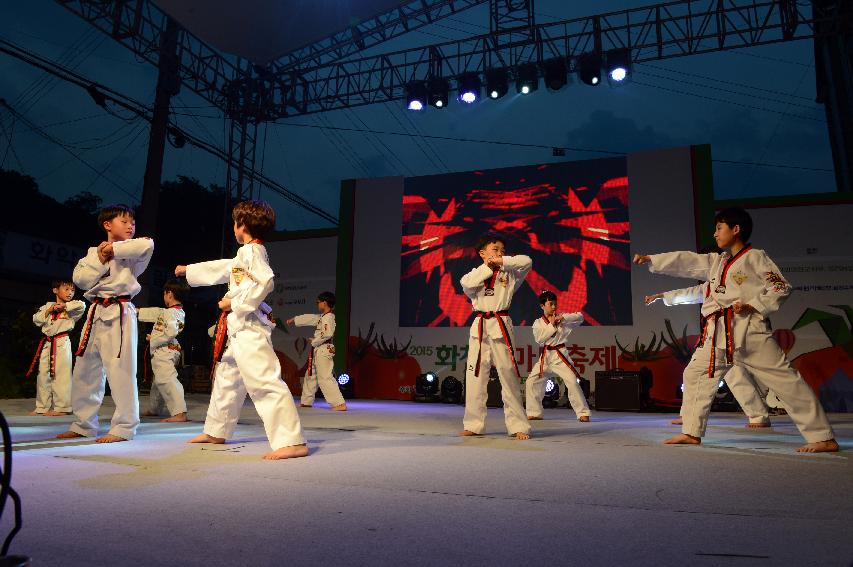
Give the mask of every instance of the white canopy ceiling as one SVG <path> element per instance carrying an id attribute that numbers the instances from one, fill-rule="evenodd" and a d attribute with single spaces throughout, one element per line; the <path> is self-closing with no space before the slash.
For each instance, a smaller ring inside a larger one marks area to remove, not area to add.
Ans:
<path id="1" fill-rule="evenodd" d="M 399 0 L 155 0 L 156 4 L 188 30 L 218 50 L 243 57 L 257 64 L 265 64 L 289 52 L 346 28 L 355 23 L 390 10 L 408 2 Z"/>

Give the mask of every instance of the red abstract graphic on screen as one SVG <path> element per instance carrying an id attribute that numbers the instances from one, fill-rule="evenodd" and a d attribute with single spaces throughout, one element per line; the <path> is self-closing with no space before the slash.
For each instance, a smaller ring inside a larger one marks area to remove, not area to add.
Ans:
<path id="1" fill-rule="evenodd" d="M 473 247 L 481 235 L 488 232 L 499 233 L 506 241 L 506 255 L 525 254 L 533 258 L 533 268 L 514 297 L 511 314 L 516 325 L 530 325 L 541 313 L 537 298 L 543 289 L 556 292 L 560 311 L 581 311 L 590 325 L 631 325 L 631 302 L 627 163 L 623 157 L 598 160 L 540 165 L 406 179 L 403 202 L 400 326 L 407 327 L 467 326 L 473 318 L 470 301 L 463 293 L 458 279 L 481 261 Z"/>

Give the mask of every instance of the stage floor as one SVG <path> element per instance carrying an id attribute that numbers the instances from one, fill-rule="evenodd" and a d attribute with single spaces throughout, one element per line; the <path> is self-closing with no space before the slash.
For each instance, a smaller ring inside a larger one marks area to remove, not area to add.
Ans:
<path id="1" fill-rule="evenodd" d="M 59 441 L 51 438 L 66 429 L 71 418 L 28 417 L 34 400 L 0 400 L 0 408 L 10 423 L 15 446 L 12 484 L 23 499 L 23 527 L 9 553 L 31 556 L 34 566 L 215 565 L 509 565 L 520 567 L 547 565 L 703 566 L 708 565 L 791 565 L 850 566 L 853 556 L 853 414 L 831 415 L 842 453 L 800 456 L 793 451 L 803 442 L 787 417 L 774 417 L 772 430 L 747 430 L 741 413 L 712 414 L 708 437 L 701 447 L 661 445 L 678 428 L 669 424 L 674 414 L 593 413 L 591 423 L 581 424 L 567 408 L 546 410 L 545 421 L 534 422 L 534 438 L 523 443 L 506 438 L 501 409 L 489 409 L 486 437 L 460 439 L 462 406 L 352 399 L 349 413 L 329 412 L 321 400 L 315 408 L 300 410 L 311 449 L 310 458 L 274 462 L 260 460 L 269 447 L 256 413 L 248 400 L 234 441 L 223 446 L 187 445 L 184 441 L 200 432 L 208 397 L 189 396 L 191 424 L 167 424 L 145 419 L 133 442 L 99 446 L 88 440 Z M 12 524 L 11 500 L 2 515 L 3 538 Z M 100 416 L 108 420 L 113 408 L 108 397 Z"/>

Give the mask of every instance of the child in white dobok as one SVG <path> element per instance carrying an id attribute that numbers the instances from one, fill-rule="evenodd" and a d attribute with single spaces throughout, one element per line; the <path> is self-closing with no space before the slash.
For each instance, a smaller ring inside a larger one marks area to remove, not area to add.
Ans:
<path id="1" fill-rule="evenodd" d="M 26 376 L 30 376 L 37 366 L 37 389 L 35 410 L 29 415 L 61 416 L 71 414 L 72 347 L 69 333 L 85 311 L 85 302 L 73 299 L 76 290 L 73 282 L 66 280 L 55 280 L 52 284 L 52 291 L 56 300 L 45 303 L 33 316 L 33 322 L 41 331 L 43 335 L 39 343 L 34 357 Z"/>
<path id="2" fill-rule="evenodd" d="M 748 418 L 746 428 L 767 428 L 771 426 L 768 407 L 764 401 L 768 391 L 755 383 L 747 371 L 741 366 L 732 366 L 725 375 L 724 379 L 734 397 Z M 698 304 L 703 303 L 708 289 L 708 281 L 696 286 L 654 294 L 645 298 L 646 305 L 650 305 L 660 299 L 667 306 Z M 683 417 L 672 421 L 673 425 L 683 425 Z M 703 321 L 700 320 L 700 327 L 704 327 Z"/>
<path id="3" fill-rule="evenodd" d="M 287 320 L 287 325 L 306 326 L 315 326 L 315 331 L 311 343 L 306 373 L 303 379 L 300 406 L 312 408 L 318 385 L 326 401 L 334 411 L 346 411 L 347 407 L 338 384 L 333 375 L 335 316 L 333 310 L 335 303 L 335 295 L 328 291 L 320 294 L 317 299 L 317 307 L 321 314 L 308 314 L 296 316 Z"/>
<path id="4" fill-rule="evenodd" d="M 462 436 L 482 435 L 485 427 L 487 392 L 490 370 L 493 364 L 496 369 L 501 383 L 505 422 L 508 433 L 519 440 L 530 439 L 530 425 L 526 417 L 521 399 L 521 378 L 514 356 L 514 334 L 512 321 L 508 312 L 514 294 L 521 285 L 532 267 L 532 260 L 525 255 L 504 256 L 505 244 L 501 237 L 487 234 L 478 241 L 476 250 L 483 263 L 462 277 L 460 282 L 464 292 L 470 299 L 476 316 L 470 329 L 465 388 L 466 394 Z"/>
<path id="5" fill-rule="evenodd" d="M 261 419 L 273 451 L 265 455 L 264 459 L 273 460 L 307 456 L 308 450 L 297 411 L 291 394 L 281 375 L 281 367 L 271 343 L 272 320 L 260 309 L 264 298 L 272 291 L 274 274 L 270 266 L 266 250 L 260 240 L 275 228 L 275 212 L 268 203 L 258 200 L 240 202 L 232 212 L 235 237 L 240 246 L 235 258 L 176 267 L 175 276 L 185 276 L 190 286 L 216 285 L 228 283 L 228 291 L 218 306 L 229 314 L 218 325 L 226 324 L 227 345 L 215 369 L 213 389 L 204 427 L 204 433 L 192 439 L 189 443 L 224 443 L 234 433 L 246 393 L 250 396 Z"/>
<path id="6" fill-rule="evenodd" d="M 138 391 L 136 382 L 137 366 L 137 311 L 131 300 L 142 289 L 137 279 L 147 267 L 153 253 L 154 241 L 148 238 L 135 238 L 135 212 L 127 205 L 109 205 L 101 211 L 98 218 L 99 225 L 106 231 L 107 239 L 96 247 L 89 248 L 87 256 L 79 261 L 73 272 L 74 283 L 85 292 L 83 296 L 91 302 L 78 346 L 72 380 L 72 408 L 76 419 L 67 432 L 60 434 L 59 438 L 87 437 L 96 435 L 98 428 L 98 412 L 102 404 L 105 390 L 105 378 L 109 383 L 112 397 L 116 407 L 108 434 L 96 439 L 100 444 L 132 440 L 139 423 Z"/>
<path id="7" fill-rule="evenodd" d="M 752 248 L 748 243 L 752 230 L 752 219 L 744 209 L 730 208 L 716 214 L 715 238 L 719 247 L 727 250 L 721 254 L 698 254 L 690 252 L 677 252 L 653 255 L 635 255 L 634 262 L 638 264 L 650 264 L 650 271 L 674 276 L 708 281 L 709 285 L 702 305 L 703 327 L 699 344 L 684 372 L 683 421 L 682 434 L 667 440 L 666 444 L 699 444 L 705 432 L 709 412 L 719 381 L 733 365 L 743 366 L 759 383 L 776 393 L 807 442 L 798 452 L 823 452 L 838 451 L 839 447 L 825 413 L 813 392 L 789 362 L 772 335 L 767 316 L 778 309 L 791 290 L 790 285 L 764 251 Z"/>
<path id="8" fill-rule="evenodd" d="M 584 320 L 582 313 L 557 313 L 557 296 L 551 291 L 543 291 L 538 297 L 544 315 L 535 321 L 532 329 L 535 342 L 544 348 L 543 352 L 526 381 L 526 407 L 528 420 L 543 420 L 543 410 L 542 401 L 544 394 L 546 374 L 557 374 L 565 385 L 570 404 L 579 422 L 588 422 L 590 414 L 589 408 L 581 387 L 578 383 L 579 375 L 566 351 L 568 337 L 574 329 L 583 324 Z"/>
<path id="9" fill-rule="evenodd" d="M 149 396 L 149 409 L 141 414 L 145 416 L 159 416 L 166 410 L 169 416 L 162 422 L 188 422 L 183 386 L 179 380 L 177 367 L 181 360 L 182 350 L 177 338 L 185 325 L 185 313 L 183 308 L 182 299 L 186 288 L 178 281 L 172 280 L 165 283 L 163 290 L 163 297 L 165 308 L 153 307 L 139 308 L 139 321 L 154 324 L 148 339 L 153 379 Z"/>

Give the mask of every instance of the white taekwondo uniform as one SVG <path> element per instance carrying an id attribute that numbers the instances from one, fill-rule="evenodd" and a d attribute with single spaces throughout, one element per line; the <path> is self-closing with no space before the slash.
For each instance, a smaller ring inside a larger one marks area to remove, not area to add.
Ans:
<path id="1" fill-rule="evenodd" d="M 138 390 L 136 381 L 137 367 L 137 312 L 131 300 L 142 289 L 137 279 L 147 267 L 154 250 L 154 241 L 147 238 L 136 238 L 112 243 L 113 257 L 105 264 L 101 264 L 96 246 L 89 248 L 87 255 L 79 261 L 74 270 L 73 281 L 78 288 L 85 290 L 84 297 L 91 302 L 77 351 L 72 381 L 72 406 L 76 419 L 69 430 L 85 436 L 96 436 L 98 427 L 98 412 L 102 403 L 105 389 L 105 378 L 109 383 L 112 397 L 116 407 L 108 434 L 132 440 L 139 422 Z"/>
<path id="2" fill-rule="evenodd" d="M 484 263 L 464 275 L 460 281 L 464 292 L 471 300 L 476 316 L 470 329 L 465 389 L 466 397 L 463 425 L 464 429 L 480 435 L 484 430 L 486 413 L 487 391 L 490 369 L 494 364 L 501 382 L 505 422 L 508 433 L 528 433 L 530 428 L 521 399 L 521 380 L 514 354 L 514 334 L 512 321 L 508 313 L 512 298 L 532 267 L 532 261 L 527 255 L 503 256 L 503 266 L 496 271 Z"/>
<path id="3" fill-rule="evenodd" d="M 228 284 L 227 298 L 231 299 L 231 311 L 227 315 L 227 345 L 215 370 L 213 389 L 204 428 L 206 435 L 228 439 L 233 435 L 247 391 L 263 423 L 268 439 L 273 450 L 305 443 L 300 420 L 291 394 L 281 375 L 281 367 L 271 343 L 271 331 L 274 324 L 261 308 L 264 298 L 272 291 L 274 274 L 270 266 L 265 247 L 256 241 L 240 246 L 235 258 L 198 263 L 187 266 L 186 273 L 187 282 L 192 286 Z"/>

